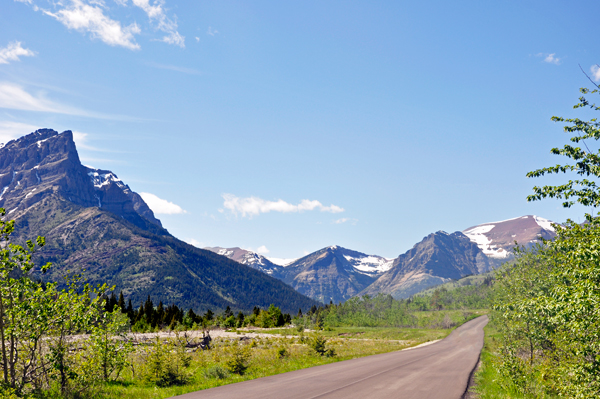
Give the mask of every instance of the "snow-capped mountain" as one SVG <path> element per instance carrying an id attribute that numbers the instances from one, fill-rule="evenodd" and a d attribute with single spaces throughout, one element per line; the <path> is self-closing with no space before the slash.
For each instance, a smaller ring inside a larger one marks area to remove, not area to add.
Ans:
<path id="1" fill-rule="evenodd" d="M 236 247 L 231 248 L 213 247 L 207 247 L 202 249 L 208 250 L 258 270 L 278 278 L 279 272 L 282 267 L 274 263 L 262 255 L 255 252 Z"/>
<path id="2" fill-rule="evenodd" d="M 556 236 L 556 234 L 551 221 L 534 215 L 528 215 L 520 217 L 497 222 L 486 223 L 468 228 L 462 232 L 481 249 L 485 255 L 491 258 L 501 260 L 508 260 L 512 255 L 512 250 L 515 245 L 515 241 L 520 245 L 527 246 L 533 243 L 539 242 L 539 238 L 552 239 Z"/>
<path id="3" fill-rule="evenodd" d="M 422 290 L 441 283 L 468 275 L 486 272 L 511 259 L 515 241 L 520 245 L 527 246 L 539 241 L 540 237 L 551 240 L 556 235 L 551 221 L 534 215 L 528 215 L 512 219 L 473 226 L 461 232 L 448 233 L 440 231 L 429 235 L 407 252 L 394 259 L 390 259 L 375 255 L 369 255 L 334 245 L 319 250 L 294 261 L 269 259 L 259 254 L 238 248 L 204 248 L 262 271 L 285 282 L 301 293 L 325 303 L 344 301 L 355 295 L 366 294 L 388 293 L 397 298 L 406 298 Z"/>
<path id="4" fill-rule="evenodd" d="M 293 287 L 298 291 L 312 298 L 326 303 L 330 301 L 337 302 L 344 301 L 357 294 L 369 285 L 378 277 L 391 267 L 393 260 L 374 255 L 369 255 L 334 245 L 324 248 L 299 259 L 280 270 L 281 279 Z"/>

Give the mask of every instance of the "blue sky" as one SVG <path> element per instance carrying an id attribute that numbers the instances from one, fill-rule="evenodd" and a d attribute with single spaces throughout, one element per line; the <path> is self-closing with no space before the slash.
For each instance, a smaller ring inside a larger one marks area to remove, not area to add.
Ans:
<path id="1" fill-rule="evenodd" d="M 452 2 L 264 1 L 86 0 L 4 0 L 0 6 L 0 142 L 4 142 L 42 127 L 74 131 L 83 164 L 111 170 L 148 200 L 167 229 L 175 236 L 199 246 L 238 246 L 261 251 L 269 257 L 294 258 L 332 244 L 394 258 L 435 230 L 458 231 L 477 224 L 532 214 L 558 221 L 583 219 L 583 208 L 562 209 L 558 201 L 526 202 L 531 186 L 565 180 L 525 178 L 527 171 L 562 161 L 549 153 L 550 147 L 564 145 L 568 136 L 549 119 L 552 115 L 590 117 L 585 111 L 571 109 L 579 96 L 578 88 L 591 85 L 579 67 L 599 82 L 600 45 L 594 28 L 600 6 L 596 1 L 472 1 Z"/>

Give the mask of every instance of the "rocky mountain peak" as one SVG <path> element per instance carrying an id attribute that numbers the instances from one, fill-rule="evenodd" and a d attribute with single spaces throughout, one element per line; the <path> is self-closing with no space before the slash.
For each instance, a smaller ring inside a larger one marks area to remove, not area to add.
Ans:
<path id="1" fill-rule="evenodd" d="M 57 195 L 71 202 L 84 207 L 98 207 L 116 214 L 141 227 L 145 226 L 147 222 L 160 226 L 160 222 L 137 193 L 133 191 L 110 171 L 93 169 L 82 165 L 78 155 L 71 131 L 58 132 L 51 129 L 41 129 L 18 139 L 10 141 L 0 148 L 0 207 L 5 207 L 13 219 L 25 213 L 34 204 L 51 195 Z"/>

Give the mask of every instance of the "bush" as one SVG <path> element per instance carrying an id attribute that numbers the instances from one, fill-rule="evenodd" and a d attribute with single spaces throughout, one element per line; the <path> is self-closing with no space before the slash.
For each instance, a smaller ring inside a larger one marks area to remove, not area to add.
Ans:
<path id="1" fill-rule="evenodd" d="M 226 361 L 226 365 L 229 371 L 236 374 L 241 375 L 245 373 L 249 366 L 248 361 L 251 355 L 249 349 L 236 344 L 233 349 L 230 356 Z"/>
<path id="2" fill-rule="evenodd" d="M 204 371 L 204 377 L 210 379 L 214 378 L 219 379 L 225 379 L 229 377 L 230 375 L 229 371 L 221 366 L 222 365 L 216 365 L 209 368 Z"/>
<path id="3" fill-rule="evenodd" d="M 326 346 L 327 339 L 324 337 L 320 335 L 315 335 L 312 339 L 310 343 L 311 348 L 319 355 L 321 356 L 325 355 L 326 351 L 327 351 Z"/>
<path id="4" fill-rule="evenodd" d="M 189 364 L 186 360 L 177 355 L 177 350 L 173 354 L 174 346 L 172 342 L 163 342 L 157 337 L 148 354 L 146 361 L 146 367 L 144 371 L 144 379 L 147 381 L 160 387 L 166 387 L 176 385 L 183 385 L 188 382 L 189 376 L 184 369 Z"/>
<path id="5" fill-rule="evenodd" d="M 281 359 L 282 359 L 286 357 L 289 355 L 289 352 L 286 347 L 283 346 L 277 349 L 277 356 Z"/>

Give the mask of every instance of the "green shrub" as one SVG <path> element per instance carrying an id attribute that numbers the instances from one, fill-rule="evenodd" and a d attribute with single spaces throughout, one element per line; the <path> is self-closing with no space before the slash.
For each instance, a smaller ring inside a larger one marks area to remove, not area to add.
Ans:
<path id="1" fill-rule="evenodd" d="M 327 351 L 326 346 L 327 339 L 324 337 L 320 335 L 315 335 L 310 342 L 310 346 L 317 354 L 321 356 L 325 355 L 326 351 Z"/>
<path id="2" fill-rule="evenodd" d="M 229 357 L 226 361 L 226 365 L 229 371 L 236 374 L 242 375 L 245 373 L 249 366 L 248 362 L 251 354 L 249 349 L 240 345 L 235 345 L 233 348 Z"/>
<path id="3" fill-rule="evenodd" d="M 210 379 L 225 379 L 229 377 L 230 375 L 229 371 L 221 366 L 222 365 L 216 365 L 206 369 L 203 374 L 205 378 Z"/>
<path id="4" fill-rule="evenodd" d="M 281 359 L 285 358 L 285 357 L 289 356 L 289 352 L 286 347 L 283 346 L 277 349 L 277 356 Z"/>
<path id="5" fill-rule="evenodd" d="M 145 380 L 160 387 L 165 387 L 177 385 L 183 385 L 188 382 L 189 376 L 185 369 L 189 362 L 178 353 L 182 349 L 174 347 L 173 343 L 167 342 L 163 342 L 157 337 L 150 349 L 146 361 L 146 365 L 143 376 Z"/>

